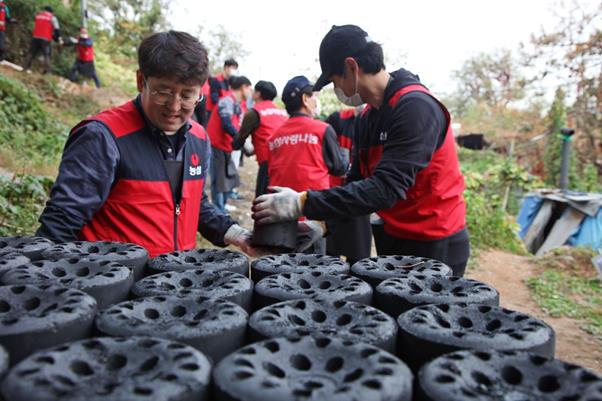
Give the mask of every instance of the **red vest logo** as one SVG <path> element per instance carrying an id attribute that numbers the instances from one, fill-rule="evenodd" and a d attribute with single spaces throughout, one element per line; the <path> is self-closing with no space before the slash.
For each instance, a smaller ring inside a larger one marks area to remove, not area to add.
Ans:
<path id="1" fill-rule="evenodd" d="M 194 152 L 191 156 L 190 161 L 191 165 L 189 168 L 189 172 L 190 176 L 200 176 L 202 173 L 202 168 L 200 164 L 200 160 L 198 155 Z"/>

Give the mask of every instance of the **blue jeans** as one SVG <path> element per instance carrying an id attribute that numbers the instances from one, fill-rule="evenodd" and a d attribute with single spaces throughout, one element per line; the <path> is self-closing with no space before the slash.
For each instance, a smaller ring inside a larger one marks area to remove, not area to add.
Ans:
<path id="1" fill-rule="evenodd" d="M 216 180 L 217 175 L 215 171 L 215 167 L 216 163 L 211 162 L 210 165 L 211 195 L 212 202 L 220 211 L 225 212 L 225 207 L 226 197 L 224 192 L 218 192 L 217 189 L 217 178 Z"/>

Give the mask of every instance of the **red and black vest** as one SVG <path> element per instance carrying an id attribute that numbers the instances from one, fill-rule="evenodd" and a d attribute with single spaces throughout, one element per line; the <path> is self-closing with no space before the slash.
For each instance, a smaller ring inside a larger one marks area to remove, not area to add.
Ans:
<path id="1" fill-rule="evenodd" d="M 392 236 L 407 239 L 425 241 L 441 239 L 454 234 L 463 229 L 466 224 L 465 219 L 466 207 L 463 195 L 464 187 L 464 180 L 460 170 L 451 124 L 450 114 L 443 104 L 433 97 L 444 111 L 448 124 L 445 138 L 443 144 L 435 151 L 429 164 L 416 175 L 414 184 L 407 192 L 405 200 L 401 200 L 391 208 L 376 212 L 385 222 L 384 229 L 386 233 Z M 372 175 L 382 155 L 384 137 L 379 144 L 368 149 L 360 149 L 360 169 L 363 177 L 368 177 Z M 389 101 L 389 105 L 394 108 L 405 94 L 415 91 L 423 92 L 432 96 L 426 88 L 418 84 L 413 84 L 399 89 Z M 378 135 L 378 133 L 370 133 L 370 135 Z"/>
<path id="2" fill-rule="evenodd" d="M 216 112 L 211 114 L 207 128 L 207 130 L 212 146 L 226 152 L 232 152 L 233 150 L 232 144 L 233 138 L 223 129 L 221 119 L 216 109 Z M 237 131 L 240 129 L 241 119 L 241 115 L 234 113 L 231 120 L 233 125 Z M 230 93 L 229 95 L 235 103 L 239 103 L 235 96 Z"/>
<path id="3" fill-rule="evenodd" d="M 268 161 L 268 140 L 274 133 L 288 118 L 288 114 L 284 110 L 280 109 L 270 100 L 265 100 L 255 104 L 253 107 L 257 112 L 259 117 L 259 127 L 252 133 L 252 140 L 257 162 L 262 163 Z"/>
<path id="4" fill-rule="evenodd" d="M 32 34 L 33 38 L 42 39 L 47 41 L 51 41 L 53 37 L 53 23 L 52 25 L 53 14 L 47 11 L 42 11 L 35 16 L 35 21 L 34 28 Z"/>
<path id="5" fill-rule="evenodd" d="M 219 95 L 218 100 L 226 96 L 232 92 L 229 88 L 229 85 L 222 72 L 214 77 L 210 77 L 207 81 L 216 80 L 219 82 L 220 86 Z M 209 96 L 206 102 L 206 111 L 212 111 L 216 106 L 212 100 L 209 91 Z"/>
<path id="6" fill-rule="evenodd" d="M 78 59 L 83 62 L 90 62 L 94 61 L 94 50 L 92 42 L 90 38 L 83 39 L 78 37 L 77 52 L 78 50 Z"/>
<path id="7" fill-rule="evenodd" d="M 353 143 L 355 116 L 355 110 L 352 108 L 341 110 L 339 113 L 338 127 L 335 129 L 339 146 L 342 149 L 347 149 L 350 156 Z M 343 185 L 344 181 L 344 177 L 330 176 L 330 183 L 331 187 Z M 350 164 L 353 160 L 349 160 Z"/>
<path id="8" fill-rule="evenodd" d="M 270 186 L 280 186 L 289 187 L 298 192 L 309 190 L 320 190 L 329 188 L 329 172 L 323 157 L 323 140 L 328 124 L 303 115 L 290 117 L 272 136 L 268 141 L 269 156 L 268 161 L 268 173 Z"/>
<path id="9" fill-rule="evenodd" d="M 0 2 L 0 31 L 5 31 L 6 29 L 7 18 L 6 7 L 4 3 L 5 2 Z"/>
<path id="10" fill-rule="evenodd" d="M 192 126 L 186 135 L 186 143 L 184 148 L 182 193 L 180 203 L 175 204 L 162 154 L 157 140 L 146 125 L 143 117 L 134 102 L 130 101 L 124 105 L 111 109 L 85 120 L 73 129 L 72 134 L 78 128 L 90 121 L 97 121 L 105 125 L 112 134 L 120 154 L 120 160 L 114 183 L 107 199 L 103 206 L 83 228 L 80 233 L 80 239 L 90 241 L 113 241 L 135 243 L 147 249 L 151 257 L 174 250 L 195 248 L 203 186 L 207 168 L 207 139 L 204 129 L 194 121 L 190 121 Z"/>

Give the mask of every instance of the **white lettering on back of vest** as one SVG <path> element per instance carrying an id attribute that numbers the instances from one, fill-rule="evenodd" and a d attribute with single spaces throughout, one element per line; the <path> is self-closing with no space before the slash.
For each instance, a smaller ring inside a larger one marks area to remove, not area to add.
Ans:
<path id="1" fill-rule="evenodd" d="M 284 145 L 294 145 L 303 144 L 314 145 L 318 145 L 319 141 L 318 136 L 312 133 L 299 133 L 278 137 L 273 139 L 268 142 L 269 149 L 270 151 L 278 148 Z"/>

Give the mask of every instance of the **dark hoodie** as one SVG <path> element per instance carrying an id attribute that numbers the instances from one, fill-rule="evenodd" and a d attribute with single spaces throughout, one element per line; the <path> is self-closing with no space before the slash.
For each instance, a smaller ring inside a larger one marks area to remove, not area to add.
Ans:
<path id="1" fill-rule="evenodd" d="M 353 164 L 347 180 L 349 184 L 320 191 L 309 191 L 303 210 L 307 218 L 317 220 L 338 219 L 364 215 L 394 206 L 397 202 L 406 198 L 406 193 L 414 184 L 416 174 L 427 166 L 431 160 L 434 152 L 442 145 L 447 131 L 448 121 L 439 103 L 429 95 L 421 92 L 412 92 L 402 96 L 394 107 L 390 107 L 388 103 L 398 90 L 407 85 L 420 84 L 419 77 L 404 69 L 392 73 L 385 91 L 384 102 L 379 109 L 370 108 L 359 120 L 354 143 Z M 372 176 L 363 179 L 360 173 L 359 164 L 361 155 L 366 154 L 371 146 L 377 146 L 383 144 L 383 153 Z M 386 138 L 380 134 L 386 131 Z"/>

